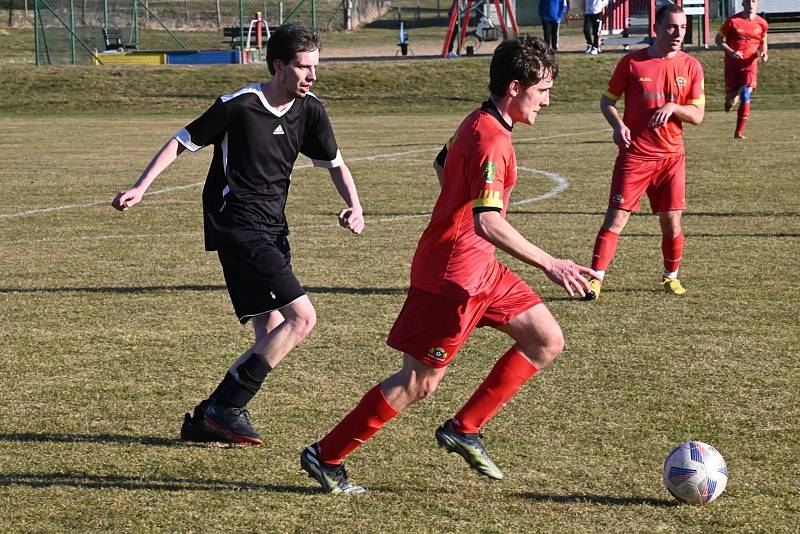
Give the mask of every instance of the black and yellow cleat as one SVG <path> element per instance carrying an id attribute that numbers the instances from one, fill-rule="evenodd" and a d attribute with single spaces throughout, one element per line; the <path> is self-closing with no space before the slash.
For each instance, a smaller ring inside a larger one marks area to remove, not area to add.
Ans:
<path id="1" fill-rule="evenodd" d="M 490 458 L 482 442 L 482 435 L 477 433 L 473 434 L 465 434 L 456 430 L 452 419 L 439 426 L 434 434 L 439 445 L 449 452 L 455 452 L 464 458 L 471 468 L 483 475 L 496 480 L 503 480 L 503 474 Z"/>
<path id="2" fill-rule="evenodd" d="M 313 479 L 319 483 L 324 492 L 334 494 L 360 494 L 366 491 L 363 487 L 352 484 L 349 481 L 348 475 L 343 462 L 339 464 L 329 464 L 320 460 L 319 455 L 319 446 L 315 443 L 303 450 L 300 457 L 300 464 L 302 469 Z"/>

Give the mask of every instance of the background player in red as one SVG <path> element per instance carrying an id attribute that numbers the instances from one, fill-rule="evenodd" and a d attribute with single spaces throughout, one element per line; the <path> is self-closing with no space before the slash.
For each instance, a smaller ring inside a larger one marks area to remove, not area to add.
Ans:
<path id="1" fill-rule="evenodd" d="M 705 102 L 702 67 L 698 61 L 680 50 L 686 31 L 686 15 L 679 6 L 668 4 L 657 10 L 654 27 L 657 36 L 651 46 L 624 56 L 617 65 L 605 94 L 601 98 L 600 109 L 613 130 L 613 140 L 620 147 L 613 172 L 608 208 L 594 247 L 592 267 L 599 275 L 590 281 L 592 289 L 586 300 L 598 299 L 606 271 L 615 254 L 619 236 L 628 221 L 631 211 L 639 209 L 641 197 L 647 192 L 653 212 L 658 214 L 662 233 L 663 272 L 662 285 L 669 293 L 680 295 L 686 292 L 677 276 L 684 244 L 681 222 L 682 213 L 685 208 L 685 158 L 682 134 L 682 122 L 698 125 L 703 119 Z M 620 118 L 615 102 L 625 93 L 624 117 Z"/>
<path id="2" fill-rule="evenodd" d="M 261 445 L 262 439 L 251 423 L 247 404 L 259 390 L 268 373 L 309 334 L 316 321 L 316 311 L 293 272 L 288 237 L 289 231 L 284 211 L 292 170 L 300 152 L 312 159 L 314 166 L 328 169 L 333 182 L 346 207 L 339 212 L 339 224 L 357 234 L 364 230 L 363 214 L 352 175 L 343 160 L 324 106 L 310 91 L 316 77 L 320 44 L 319 33 L 286 23 L 272 32 L 267 49 L 267 64 L 273 79 L 219 97 L 205 113 L 174 135 L 154 157 L 131 189 L 118 193 L 111 204 L 122 212 L 138 204 L 151 183 L 186 149 L 193 152 L 212 144 L 215 150 L 203 191 L 205 250 L 217 251 L 233 307 L 242 325 L 252 319 L 256 341 L 232 365 L 216 389 L 184 417 L 180 438 L 187 441 L 220 441 Z"/>
<path id="3" fill-rule="evenodd" d="M 356 407 L 319 442 L 307 447 L 301 455 L 301 467 L 329 493 L 358 493 L 364 489 L 349 482 L 342 460 L 406 407 L 431 395 L 444 375 L 448 365 L 476 327 L 489 326 L 508 334 L 514 341 L 459 413 L 436 429 L 435 438 L 441 446 L 464 457 L 471 467 L 494 480 L 504 477 L 484 448 L 479 431 L 528 379 L 553 360 L 563 349 L 563 335 L 555 319 L 527 284 L 495 259 L 495 247 L 541 270 L 570 295 L 588 290 L 588 281 L 580 275 L 593 272 L 568 260 L 556 259 L 532 244 L 504 219 L 516 178 L 516 155 L 511 142 L 514 123 L 533 124 L 540 109 L 549 105 L 549 91 L 558 72 L 552 50 L 542 40 L 525 35 L 501 43 L 494 52 L 490 68 L 490 98 L 463 121 L 446 149 L 442 150 L 435 165 L 442 188 L 430 221 L 419 242 L 411 267 L 411 282 L 406 301 L 388 337 L 387 344 L 404 353 L 402 369 L 367 392 Z"/>
<path id="4" fill-rule="evenodd" d="M 737 121 L 734 138 L 744 138 L 744 131 L 750 112 L 751 96 L 757 85 L 758 63 L 759 57 L 765 64 L 768 60 L 767 32 L 769 26 L 764 19 L 756 14 L 759 0 L 742 0 L 743 11 L 728 18 L 720 29 L 714 42 L 724 50 L 724 69 L 726 93 L 725 102 L 725 111 L 729 112 L 738 100 Z"/>

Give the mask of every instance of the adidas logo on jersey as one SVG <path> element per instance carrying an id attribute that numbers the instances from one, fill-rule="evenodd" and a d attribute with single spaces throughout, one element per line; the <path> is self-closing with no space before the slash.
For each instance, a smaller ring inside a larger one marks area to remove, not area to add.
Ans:
<path id="1" fill-rule="evenodd" d="M 285 133 L 281 125 L 279 125 L 272 131 L 273 135 L 284 135 Z"/>

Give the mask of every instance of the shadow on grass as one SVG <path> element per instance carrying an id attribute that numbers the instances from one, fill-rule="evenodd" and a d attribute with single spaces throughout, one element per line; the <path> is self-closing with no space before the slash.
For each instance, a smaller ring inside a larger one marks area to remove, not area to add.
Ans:
<path id="1" fill-rule="evenodd" d="M 724 218 L 749 218 L 800 217 L 800 212 L 695 212 L 689 211 L 684 213 L 684 218 L 701 217 Z M 575 215 L 598 216 L 605 216 L 605 210 L 601 211 L 570 211 L 548 210 L 519 210 L 513 209 L 513 201 L 508 213 L 516 215 Z M 633 218 L 655 218 L 655 215 L 650 213 L 646 207 L 643 212 L 635 212 L 631 214 Z M 632 235 L 634 234 L 623 233 L 623 235 Z"/>
<path id="2" fill-rule="evenodd" d="M 642 497 L 617 497 L 598 495 L 576 494 L 578 495 L 557 495 L 543 494 L 531 492 L 515 493 L 515 496 L 522 498 L 540 502 L 553 502 L 563 504 L 581 504 L 585 503 L 615 506 L 626 506 L 645 505 L 661 507 L 673 507 L 681 505 L 677 501 L 666 499 L 658 499 Z"/>
<path id="3" fill-rule="evenodd" d="M 151 446 L 169 446 L 184 445 L 184 442 L 177 439 L 162 438 L 147 436 L 134 436 L 115 434 L 97 434 L 93 435 L 42 433 L 34 433 L 29 432 L 23 433 L 0 434 L 0 442 L 47 442 L 70 443 L 112 443 L 139 444 Z"/>
<path id="4" fill-rule="evenodd" d="M 263 484 L 232 480 L 143 477 L 139 476 L 97 475 L 80 472 L 71 473 L 0 473 L 0 487 L 13 486 L 24 486 L 34 488 L 67 487 L 97 489 L 149 490 L 168 491 L 207 491 L 216 492 L 249 491 L 306 495 L 328 495 L 310 481 L 308 486 L 277 484 Z M 371 487 L 370 492 L 398 493 L 397 489 L 385 487 Z"/>
<path id="5" fill-rule="evenodd" d="M 659 286 L 652 286 L 654 287 L 642 288 L 626 288 L 602 289 L 602 295 L 606 295 L 610 293 L 626 293 L 649 294 L 663 294 L 664 290 Z M 581 305 L 588 305 L 576 294 L 575 298 L 567 295 L 543 298 L 545 302 L 572 301 Z"/>
<path id="6" fill-rule="evenodd" d="M 0 294 L 15 293 L 86 293 L 135 294 L 180 291 L 200 292 L 205 291 L 226 291 L 226 285 L 206 285 L 187 284 L 183 285 L 170 285 L 127 287 L 51 287 L 17 288 L 0 288 Z M 407 288 L 388 288 L 366 287 L 361 288 L 347 287 L 305 287 L 306 292 L 314 294 L 342 294 L 365 295 L 401 295 L 407 293 Z"/>
<path id="7" fill-rule="evenodd" d="M 109 489 L 176 491 L 260 491 L 297 494 L 314 494 L 322 492 L 314 487 L 250 483 L 246 482 L 210 479 L 148 478 L 134 476 L 98 475 L 77 472 L 73 473 L 16 473 L 0 474 L 0 486 L 20 485 L 35 488 L 62 487 L 70 487 L 94 489 Z"/>

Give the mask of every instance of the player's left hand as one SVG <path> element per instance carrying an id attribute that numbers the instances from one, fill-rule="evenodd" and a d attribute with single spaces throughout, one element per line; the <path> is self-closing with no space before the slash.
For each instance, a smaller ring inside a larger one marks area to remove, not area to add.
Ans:
<path id="1" fill-rule="evenodd" d="M 343 227 L 348 229 L 353 233 L 357 235 L 363 231 L 365 224 L 362 211 L 360 207 L 358 208 L 353 207 L 351 208 L 346 208 L 340 211 L 338 215 L 339 224 Z"/>
<path id="2" fill-rule="evenodd" d="M 583 297 L 591 290 L 588 280 L 582 275 L 587 275 L 594 278 L 600 278 L 600 275 L 591 269 L 577 264 L 570 260 L 558 259 L 554 258 L 550 266 L 545 272 L 550 279 L 557 284 L 563 287 L 569 296 L 575 296 L 576 293 Z"/>
<path id="3" fill-rule="evenodd" d="M 665 126 L 678 105 L 672 102 L 668 102 L 656 110 L 653 114 L 648 124 L 649 127 L 655 129 Z"/>
<path id="4" fill-rule="evenodd" d="M 765 63 L 768 61 L 768 53 L 766 52 L 762 52 L 760 55 L 762 62 Z"/>

